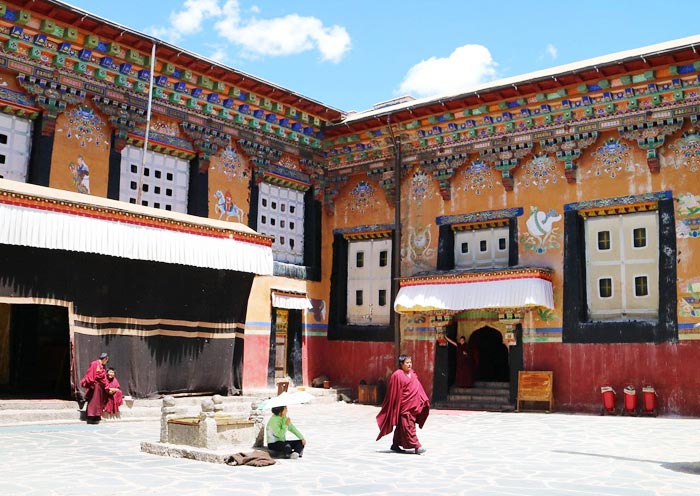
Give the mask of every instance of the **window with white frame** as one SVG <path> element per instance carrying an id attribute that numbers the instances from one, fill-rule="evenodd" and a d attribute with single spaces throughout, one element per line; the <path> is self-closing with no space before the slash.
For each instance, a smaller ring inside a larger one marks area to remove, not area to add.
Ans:
<path id="1" fill-rule="evenodd" d="M 586 268 L 588 313 L 589 320 L 621 320 L 656 319 L 659 311 L 659 249 L 658 245 L 659 233 L 658 215 L 656 211 L 588 217 L 585 220 Z"/>
<path id="2" fill-rule="evenodd" d="M 391 276 L 391 239 L 366 240 L 350 241 L 348 248 L 347 318 L 348 324 L 381 325 L 389 324 L 391 315 L 390 300 Z"/>
<path id="3" fill-rule="evenodd" d="M 189 164 L 187 160 L 156 152 L 146 151 L 146 157 L 142 168 L 142 157 L 143 149 L 127 145 L 122 151 L 122 155 L 120 174 L 120 194 L 119 199 L 126 202 L 183 213 L 187 213 L 189 181 Z"/>
<path id="4" fill-rule="evenodd" d="M 30 120 L 11 115 L 0 113 L 0 177 L 21 182 L 26 182 L 31 148 L 32 124 Z"/>
<path id="5" fill-rule="evenodd" d="M 274 261 L 303 265 L 304 261 L 304 193 L 305 192 L 264 182 L 259 185 L 258 206 L 258 217 L 257 228 L 260 233 L 275 237 L 272 246 Z"/>
<path id="6" fill-rule="evenodd" d="M 502 268 L 508 266 L 509 258 L 509 226 L 504 226 L 474 229 L 459 229 L 454 232 L 454 251 L 455 267 L 462 268 Z"/>

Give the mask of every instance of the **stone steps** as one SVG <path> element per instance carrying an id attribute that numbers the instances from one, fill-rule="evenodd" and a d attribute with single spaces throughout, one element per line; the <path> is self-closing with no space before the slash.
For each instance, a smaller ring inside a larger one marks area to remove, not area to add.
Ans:
<path id="1" fill-rule="evenodd" d="M 0 399 L 0 425 L 51 423 L 77 423 L 85 420 L 85 412 L 79 408 L 78 402 L 70 400 L 46 399 Z M 161 415 L 162 398 L 140 399 L 126 400 L 120 408 L 120 415 L 116 418 L 103 417 L 103 421 L 130 421 L 159 420 Z M 248 417 L 252 409 L 261 401 L 277 394 L 276 390 L 259 389 L 250 391 L 244 396 L 222 396 L 222 402 L 225 413 L 243 417 Z M 201 401 L 209 396 L 183 396 L 175 398 L 176 408 L 185 416 L 197 416 L 201 410 Z M 338 393 L 335 389 L 305 388 L 305 391 L 315 396 L 314 403 L 332 403 L 338 400 Z"/>
<path id="2" fill-rule="evenodd" d="M 467 388 L 451 387 L 446 400 L 435 404 L 436 408 L 466 410 L 491 411 L 513 411 L 514 407 L 510 401 L 510 384 L 505 382 L 476 381 L 472 388 Z"/>

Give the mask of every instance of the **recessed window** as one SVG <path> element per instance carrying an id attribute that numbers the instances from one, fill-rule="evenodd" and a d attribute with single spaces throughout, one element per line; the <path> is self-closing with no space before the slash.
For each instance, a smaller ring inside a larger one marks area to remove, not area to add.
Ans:
<path id="1" fill-rule="evenodd" d="M 647 243 L 647 239 L 646 228 L 635 228 L 633 231 L 633 247 L 638 248 L 646 247 Z"/>
<path id="2" fill-rule="evenodd" d="M 634 278 L 635 284 L 635 296 L 640 297 L 649 295 L 648 280 L 647 276 L 637 276 Z"/>
<path id="3" fill-rule="evenodd" d="M 32 121 L 8 114 L 0 113 L 0 176 L 7 179 L 26 183 L 31 145 Z M 76 159 L 78 154 L 71 156 L 71 161 Z"/>
<path id="4" fill-rule="evenodd" d="M 386 297 L 387 293 L 386 290 L 382 289 L 378 291 L 378 304 L 381 306 L 386 306 Z"/>
<path id="5" fill-rule="evenodd" d="M 364 267 L 364 252 L 358 251 L 356 254 L 356 267 L 360 268 L 363 267 Z"/>
<path id="6" fill-rule="evenodd" d="M 598 242 L 597 242 L 599 250 L 609 250 L 611 247 L 611 235 L 610 231 L 599 231 L 597 237 L 598 235 Z"/>
<path id="7" fill-rule="evenodd" d="M 485 253 L 487 250 L 488 252 L 488 244 L 486 240 L 481 240 L 480 243 L 480 252 Z"/>
<path id="8" fill-rule="evenodd" d="M 171 181 L 172 181 L 174 177 L 173 174 L 168 172 L 166 175 L 166 180 Z"/>
<path id="9" fill-rule="evenodd" d="M 386 267 L 388 263 L 388 252 L 384 250 L 380 252 L 379 261 L 379 266 L 382 267 Z"/>
<path id="10" fill-rule="evenodd" d="M 141 149 L 128 145 L 121 151 L 122 161 L 120 179 L 120 199 L 125 201 L 134 196 L 134 190 L 140 190 L 137 203 L 162 208 L 169 204 L 173 210 L 183 213 L 187 212 L 190 163 L 187 160 L 157 152 L 150 151 L 145 152 Z M 162 185 L 161 175 L 169 174 L 172 180 L 167 189 Z M 143 160 L 144 166 L 139 165 Z"/>
<path id="11" fill-rule="evenodd" d="M 271 184 L 263 181 L 259 186 L 258 217 L 260 224 L 267 224 L 267 234 L 275 238 L 272 246 L 274 261 L 296 264 L 304 264 L 304 235 L 303 231 L 304 213 L 304 192 L 293 189 Z M 296 226 L 302 227 L 297 231 Z"/>
<path id="12" fill-rule="evenodd" d="M 461 245 L 461 253 L 465 254 L 469 253 L 469 243 L 467 242 L 463 242 Z"/>
<path id="13" fill-rule="evenodd" d="M 505 250 L 507 245 L 507 243 L 506 238 L 499 238 L 498 241 L 498 249 L 501 251 Z"/>
<path id="14" fill-rule="evenodd" d="M 358 306 L 362 306 L 363 304 L 363 291 L 361 290 L 356 290 L 355 295 L 355 304 Z"/>
<path id="15" fill-rule="evenodd" d="M 608 298 L 612 297 L 612 280 L 609 278 L 603 278 L 598 281 L 599 291 L 599 298 Z"/>

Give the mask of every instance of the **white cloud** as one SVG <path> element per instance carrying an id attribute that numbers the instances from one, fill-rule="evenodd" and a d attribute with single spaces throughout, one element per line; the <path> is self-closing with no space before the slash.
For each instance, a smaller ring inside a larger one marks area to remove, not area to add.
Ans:
<path id="1" fill-rule="evenodd" d="M 315 49 L 319 51 L 323 60 L 337 63 L 350 48 L 351 43 L 350 36 L 342 26 L 325 27 L 320 19 L 313 17 L 305 17 L 294 14 L 270 19 L 241 19 L 237 0 L 229 0 L 224 7 L 224 18 L 215 24 L 215 28 L 220 36 L 230 42 L 241 46 L 251 56 L 287 56 Z"/>
<path id="2" fill-rule="evenodd" d="M 218 0 L 185 0 L 184 5 L 184 9 L 178 12 L 172 12 L 170 15 L 170 21 L 172 26 L 180 36 L 195 33 L 201 30 L 204 19 L 222 14 L 218 4 Z"/>
<path id="3" fill-rule="evenodd" d="M 418 97 L 457 92 L 466 88 L 492 80 L 496 77 L 498 64 L 494 61 L 489 50 L 485 46 L 469 44 L 457 48 L 446 58 L 433 57 L 422 61 L 410 68 L 400 85 L 399 89 L 395 93 L 400 95 L 409 94 Z"/>
<path id="4" fill-rule="evenodd" d="M 327 26 L 318 18 L 292 14 L 280 17 L 266 19 L 255 17 L 262 11 L 255 4 L 243 15 L 238 0 L 227 0 L 221 6 L 219 0 L 184 0 L 181 10 L 171 13 L 169 19 L 170 25 L 166 27 L 153 27 L 148 30 L 149 34 L 173 43 L 181 41 L 185 36 L 197 33 L 207 28 L 207 21 L 212 21 L 213 29 L 224 42 L 241 48 L 243 53 L 238 55 L 250 57 L 273 56 L 288 56 L 314 50 L 318 51 L 322 60 L 338 63 L 351 47 L 351 39 L 345 28 L 337 25 Z M 216 60 L 221 59 L 225 49 L 221 48 L 215 51 Z"/>
<path id="5" fill-rule="evenodd" d="M 552 58 L 552 59 L 556 59 L 558 55 L 558 51 L 555 45 L 554 45 L 550 43 L 546 46 L 545 50 L 545 54 Z"/>

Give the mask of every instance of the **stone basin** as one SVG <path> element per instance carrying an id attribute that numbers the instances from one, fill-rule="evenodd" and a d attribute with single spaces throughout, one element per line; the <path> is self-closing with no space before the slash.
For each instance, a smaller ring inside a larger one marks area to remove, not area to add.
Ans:
<path id="1" fill-rule="evenodd" d="M 241 419 L 223 415 L 215 415 L 214 419 L 216 423 L 217 431 L 216 435 L 217 441 L 217 445 L 242 445 L 253 446 L 256 440 L 258 433 L 253 420 Z M 200 434 L 200 424 L 202 420 L 198 417 L 180 417 L 168 419 L 168 442 L 172 444 L 181 444 L 191 446 L 202 446 L 203 444 Z"/>

